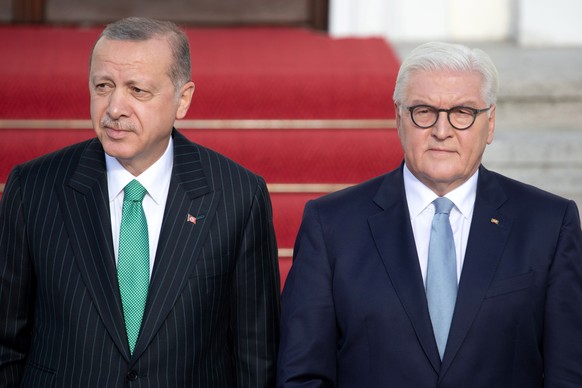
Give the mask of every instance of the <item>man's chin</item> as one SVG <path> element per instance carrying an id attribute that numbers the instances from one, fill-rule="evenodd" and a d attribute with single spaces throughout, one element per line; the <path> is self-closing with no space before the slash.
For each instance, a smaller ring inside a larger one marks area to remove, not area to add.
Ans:
<path id="1" fill-rule="evenodd" d="M 134 154 L 133 150 L 128 148 L 128 147 L 118 143 L 112 143 L 111 141 L 105 140 L 106 141 L 100 140 L 105 153 L 109 156 L 114 158 L 120 161 L 123 160 L 130 160 Z"/>

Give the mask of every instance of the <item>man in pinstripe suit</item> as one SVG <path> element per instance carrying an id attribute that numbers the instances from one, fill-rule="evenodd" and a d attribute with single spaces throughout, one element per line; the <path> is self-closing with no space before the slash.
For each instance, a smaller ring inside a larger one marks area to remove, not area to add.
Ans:
<path id="1" fill-rule="evenodd" d="M 91 117 L 98 138 L 69 147 L 13 168 L 0 207 L 0 387 L 266 387 L 274 385 L 274 369 L 278 338 L 279 278 L 270 201 L 264 180 L 217 153 L 192 143 L 173 128 L 174 120 L 185 117 L 195 87 L 190 78 L 190 56 L 187 38 L 174 24 L 142 18 L 130 18 L 108 25 L 93 48 L 90 71 Z M 148 190 L 142 204 L 147 218 L 150 247 L 150 279 L 142 325 L 132 353 L 128 343 L 116 270 L 123 189 L 134 178 Z"/>

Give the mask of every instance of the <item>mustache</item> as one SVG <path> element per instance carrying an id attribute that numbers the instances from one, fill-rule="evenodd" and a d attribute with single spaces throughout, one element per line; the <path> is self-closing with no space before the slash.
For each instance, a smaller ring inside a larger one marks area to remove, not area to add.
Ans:
<path id="1" fill-rule="evenodd" d="M 103 128 L 111 128 L 119 130 L 135 130 L 136 128 L 134 124 L 130 121 L 126 120 L 115 120 L 108 116 L 105 117 L 100 120 L 100 126 Z"/>

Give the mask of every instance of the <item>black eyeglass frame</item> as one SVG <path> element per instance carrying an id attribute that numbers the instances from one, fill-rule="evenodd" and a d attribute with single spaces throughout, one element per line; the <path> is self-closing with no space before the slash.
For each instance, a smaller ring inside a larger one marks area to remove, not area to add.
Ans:
<path id="1" fill-rule="evenodd" d="M 452 127 L 458 130 L 464 130 L 469 129 L 473 125 L 476 120 L 477 115 L 483 112 L 489 111 L 492 107 L 492 105 L 486 108 L 478 109 L 470 107 L 462 106 L 456 106 L 449 109 L 441 109 L 428 105 L 422 104 L 407 107 L 408 111 L 409 109 L 411 119 L 416 126 L 423 129 L 427 129 L 435 125 L 438 121 L 441 112 L 446 112 L 448 121 Z M 422 126 L 417 123 L 414 119 L 413 111 L 419 107 L 423 107 L 428 108 L 436 112 L 435 121 L 430 125 L 426 126 Z M 451 112 L 458 109 L 462 109 L 470 111 L 472 113 L 473 119 L 471 123 L 468 126 L 461 128 L 458 127 L 453 124 L 450 116 Z"/>

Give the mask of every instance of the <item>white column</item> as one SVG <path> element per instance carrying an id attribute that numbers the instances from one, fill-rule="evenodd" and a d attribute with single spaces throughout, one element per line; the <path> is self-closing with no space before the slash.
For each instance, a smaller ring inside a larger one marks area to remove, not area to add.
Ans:
<path id="1" fill-rule="evenodd" d="M 475 40 L 501 40 L 509 38 L 512 12 L 512 1 L 518 0 L 453 0 L 330 0 L 330 35 L 335 36 L 369 36 L 374 35 L 383 36 L 394 42 L 405 41 L 450 40 L 462 41 Z"/>
<path id="2" fill-rule="evenodd" d="M 511 34 L 511 27 L 512 13 L 511 0 L 489 0 L 485 1 L 475 0 L 449 0 L 449 11 L 450 19 L 448 35 L 450 39 L 458 41 L 496 41 L 507 40 Z"/>
<path id="3" fill-rule="evenodd" d="M 582 46 L 582 1 L 578 0 L 519 0 L 519 17 L 518 40 L 521 45 L 528 46 Z"/>

